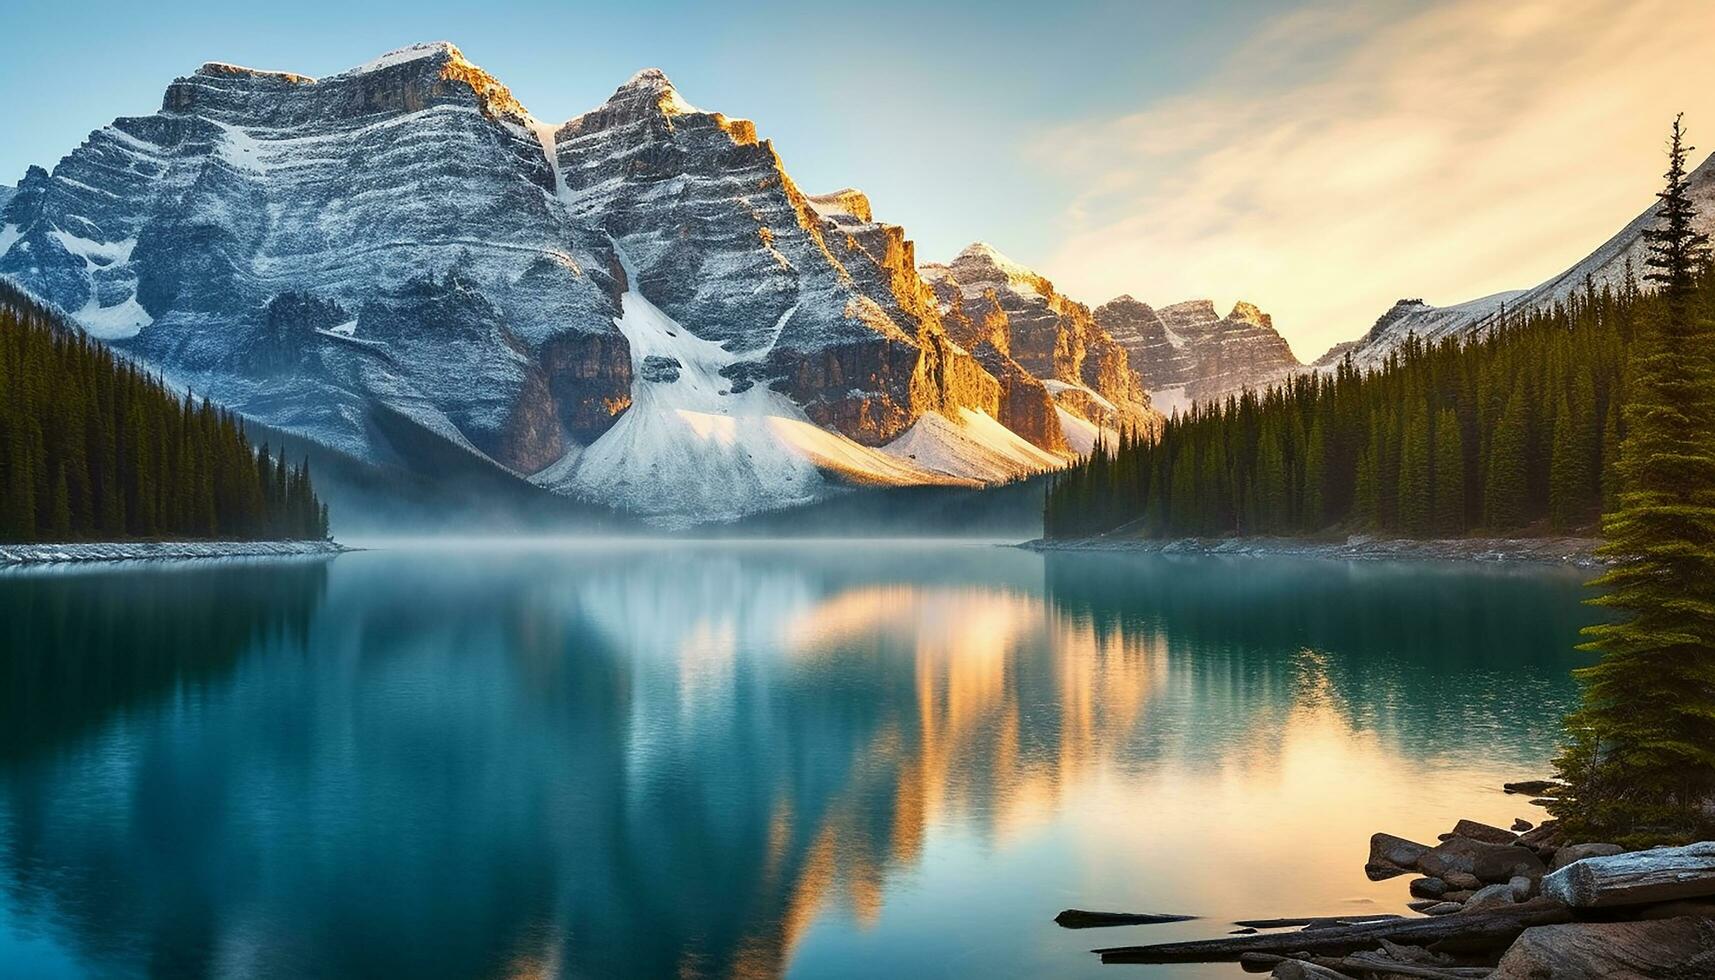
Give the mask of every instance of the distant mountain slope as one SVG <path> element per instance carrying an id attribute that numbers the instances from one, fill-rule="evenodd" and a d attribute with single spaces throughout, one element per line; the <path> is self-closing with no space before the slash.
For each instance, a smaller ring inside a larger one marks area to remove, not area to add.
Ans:
<path id="1" fill-rule="evenodd" d="M 1332 366 L 1348 354 L 1362 367 L 1378 364 L 1408 336 L 1413 334 L 1430 341 L 1479 327 L 1503 305 L 1512 310 L 1533 309 L 1561 301 L 1584 289 L 1587 277 L 1599 291 L 1604 286 L 1617 288 L 1624 280 L 1628 259 L 1640 281 L 1645 272 L 1644 260 L 1648 248 L 1642 233 L 1657 222 L 1654 203 L 1590 254 L 1553 278 L 1528 289 L 1500 293 L 1448 307 L 1435 307 L 1418 300 L 1399 300 L 1361 339 L 1336 346 L 1314 362 L 1319 367 Z M 1715 233 L 1715 153 L 1688 176 L 1688 190 L 1698 209 L 1700 230 Z"/>
<path id="2" fill-rule="evenodd" d="M 413 466 L 427 437 L 559 492 L 673 523 L 723 519 L 826 496 L 847 483 L 968 483 L 1009 479 L 1064 462 L 1100 428 L 1154 419 L 1120 348 L 1053 292 L 994 313 L 1017 317 L 1033 367 L 1022 364 L 1006 345 L 966 345 L 971 330 L 917 272 L 913 247 L 901 228 L 876 221 L 861 191 L 805 195 L 752 123 L 695 108 L 654 68 L 636 74 L 599 107 L 559 126 L 535 120 L 500 81 L 440 42 L 415 45 L 323 79 L 212 62 L 169 85 L 157 114 L 114 120 L 48 171 L 33 166 L 0 210 L 0 274 L 68 311 L 85 330 L 247 416 L 370 461 Z M 1050 396 L 1043 377 L 1079 390 Z M 1063 347 L 1064 360 L 1036 362 Z"/>
<path id="3" fill-rule="evenodd" d="M 1087 307 L 1059 293 L 1046 277 L 1011 260 L 986 243 L 968 245 L 950 264 L 925 264 L 920 272 L 933 286 L 950 333 L 1000 380 L 1002 388 L 1001 420 L 1042 448 L 1057 451 L 1067 447 L 1088 449 L 1092 425 L 1101 430 L 1153 425 L 1159 421 L 1125 351 L 1096 321 Z"/>
<path id="4" fill-rule="evenodd" d="M 1225 318 L 1220 316 L 1210 300 L 1186 301 L 1156 310 L 1126 294 L 1096 309 L 1094 318 L 1129 352 L 1154 405 L 1163 412 L 1185 409 L 1194 403 L 1217 400 L 1246 389 L 1263 388 L 1302 366 L 1286 342 L 1274 328 L 1272 318 L 1252 304 L 1239 301 Z"/>

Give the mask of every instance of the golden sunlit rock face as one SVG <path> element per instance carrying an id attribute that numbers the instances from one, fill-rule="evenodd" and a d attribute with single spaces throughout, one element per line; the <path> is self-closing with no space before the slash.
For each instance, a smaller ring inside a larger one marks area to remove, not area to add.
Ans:
<path id="1" fill-rule="evenodd" d="M 985 243 L 968 246 L 948 265 L 926 265 L 921 272 L 933 285 L 950 332 L 972 348 L 1002 383 L 1002 421 L 1044 448 L 1058 450 L 1067 430 L 1056 414 L 1063 411 L 1097 429 L 1153 431 L 1161 421 L 1130 362 L 1127 352 L 1095 320 L 1087 307 L 1059 293 L 1047 278 L 1010 260 Z"/>

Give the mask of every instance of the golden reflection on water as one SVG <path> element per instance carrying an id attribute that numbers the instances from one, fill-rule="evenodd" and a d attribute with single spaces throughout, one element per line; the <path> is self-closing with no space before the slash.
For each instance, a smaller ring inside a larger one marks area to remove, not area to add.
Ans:
<path id="1" fill-rule="evenodd" d="M 1039 595 L 1001 589 L 892 585 L 851 588 L 795 611 L 778 630 L 781 651 L 799 666 L 827 658 L 886 656 L 895 645 L 911 658 L 915 712 L 906 732 L 884 726 L 863 748 L 856 772 L 891 780 L 892 811 L 885 842 L 874 841 L 859 800 L 836 800 L 819 826 L 798 831 L 813 836 L 777 924 L 746 944 L 738 975 L 776 976 L 791 962 L 793 950 L 821 916 L 838 906 L 865 930 L 882 919 L 890 875 L 915 866 L 937 827 L 977 833 L 1001 853 L 1057 820 L 1070 823 L 1076 840 L 1101 841 L 1101 850 L 1078 851 L 1094 896 L 1125 891 L 1122 876 L 1141 866 L 1170 881 L 1183 909 L 1276 911 L 1287 894 L 1294 914 L 1374 905 L 1383 896 L 1356 875 L 1368 836 L 1405 795 L 1418 772 L 1374 734 L 1353 727 L 1327 674 L 1327 656 L 1306 648 L 1292 660 L 1288 692 L 1259 681 L 1230 676 L 1232 708 L 1253 730 L 1196 762 L 1160 747 L 1146 766 L 1123 758 L 1140 740 L 1184 748 L 1183 718 L 1171 719 L 1174 730 L 1151 732 L 1154 704 L 1165 697 L 1179 713 L 1211 707 L 1196 696 L 1210 678 L 1172 669 L 1169 638 L 1158 626 L 1134 622 L 1097 625 L 1087 616 L 1063 614 Z M 1256 869 L 1250 875 L 1208 874 L 1187 865 L 1187 842 L 1221 849 L 1221 865 Z M 790 833 L 792 802 L 782 799 L 770 832 L 770 867 L 780 867 Z M 1047 650 L 1046 663 L 1024 655 Z M 1020 676 L 1046 666 L 1047 676 Z"/>

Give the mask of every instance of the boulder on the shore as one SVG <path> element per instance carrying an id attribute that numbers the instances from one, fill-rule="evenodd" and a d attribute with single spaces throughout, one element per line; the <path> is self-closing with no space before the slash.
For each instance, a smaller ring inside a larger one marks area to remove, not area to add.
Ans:
<path id="1" fill-rule="evenodd" d="M 1370 855 L 1365 867 L 1366 874 L 1374 882 L 1408 873 L 1415 869 L 1418 861 L 1431 850 L 1429 846 L 1385 833 L 1375 833 L 1370 840 Z"/>
<path id="2" fill-rule="evenodd" d="M 1438 916 L 1456 913 L 1462 911 L 1464 906 L 1461 902 L 1453 901 L 1448 901 L 1436 904 L 1422 910 L 1424 915 Z"/>
<path id="3" fill-rule="evenodd" d="M 1715 976 L 1715 922 L 1705 919 L 1683 917 L 1648 921 L 1590 922 L 1538 926 L 1526 929 L 1507 951 L 1489 980 L 1549 980 L 1586 977 L 1681 978 Z"/>
<path id="4" fill-rule="evenodd" d="M 1440 835 L 1443 841 L 1457 837 L 1495 844 L 1511 844 L 1517 840 L 1517 835 L 1508 830 L 1467 819 L 1460 819 L 1449 834 Z"/>
<path id="5" fill-rule="evenodd" d="M 1514 886 L 1510 882 L 1486 885 L 1464 902 L 1461 912 L 1474 912 L 1516 903 Z"/>
<path id="6" fill-rule="evenodd" d="M 1427 877 L 1421 877 L 1413 880 L 1408 884 L 1409 892 L 1413 897 L 1427 899 L 1439 899 L 1452 889 L 1449 883 L 1439 878 Z"/>
<path id="7" fill-rule="evenodd" d="M 1530 821 L 1520 818 L 1515 818 L 1511 829 L 1515 832 L 1520 833 L 1524 833 L 1532 830 L 1535 825 Z"/>
<path id="8" fill-rule="evenodd" d="M 1542 861 L 1532 849 L 1503 844 L 1490 844 L 1457 836 L 1431 849 L 1418 860 L 1417 866 L 1424 874 L 1448 880 L 1450 874 L 1467 873 L 1486 883 L 1509 882 L 1514 876 L 1541 878 L 1547 870 Z"/>
<path id="9" fill-rule="evenodd" d="M 1537 891 L 1540 883 L 1540 879 L 1534 879 L 1527 876 L 1515 876 L 1509 883 L 1512 890 L 1514 901 L 1522 902 L 1533 896 Z"/>
<path id="10" fill-rule="evenodd" d="M 1592 857 L 1604 857 L 1624 853 L 1625 848 L 1609 843 L 1585 843 L 1565 846 L 1556 850 L 1549 864 L 1550 870 L 1557 870 L 1580 860 Z"/>
<path id="11" fill-rule="evenodd" d="M 1427 910 L 1443 904 L 1442 900 L 1438 898 L 1427 898 L 1408 902 L 1407 907 L 1413 911 L 1421 913 L 1427 913 Z"/>
<path id="12" fill-rule="evenodd" d="M 1447 872 L 1445 879 L 1451 890 L 1460 891 L 1475 891 L 1483 886 L 1484 881 L 1473 874 L 1460 871 Z"/>

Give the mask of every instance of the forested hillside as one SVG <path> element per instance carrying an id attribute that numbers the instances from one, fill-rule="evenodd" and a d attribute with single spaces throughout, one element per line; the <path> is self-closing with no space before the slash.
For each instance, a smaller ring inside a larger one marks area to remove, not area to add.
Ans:
<path id="1" fill-rule="evenodd" d="M 1431 346 L 1412 340 L 1377 369 L 1358 371 L 1348 360 L 1330 374 L 1306 374 L 1260 394 L 1251 393 L 1171 419 L 1155 442 L 1127 437 L 1058 477 L 1044 505 L 1046 533 L 1053 538 L 1116 532 L 1162 537 L 1371 531 L 1418 537 L 1593 531 L 1605 499 L 1611 500 L 1628 390 L 1628 353 L 1635 330 L 1662 301 L 1629 274 L 1618 291 L 1589 285 L 1573 301 L 1549 309 L 1500 315 L 1493 327 L 1468 338 L 1449 338 Z M 1715 287 L 1706 268 L 1695 286 L 1695 303 L 1715 305 Z"/>
<path id="2" fill-rule="evenodd" d="M 233 414 L 190 396 L 178 397 L 162 383 L 76 330 L 17 290 L 0 281 L 0 541 L 19 542 L 150 538 L 307 539 L 327 536 L 327 511 L 313 490 L 307 463 L 290 468 L 284 458 L 253 449 Z"/>

